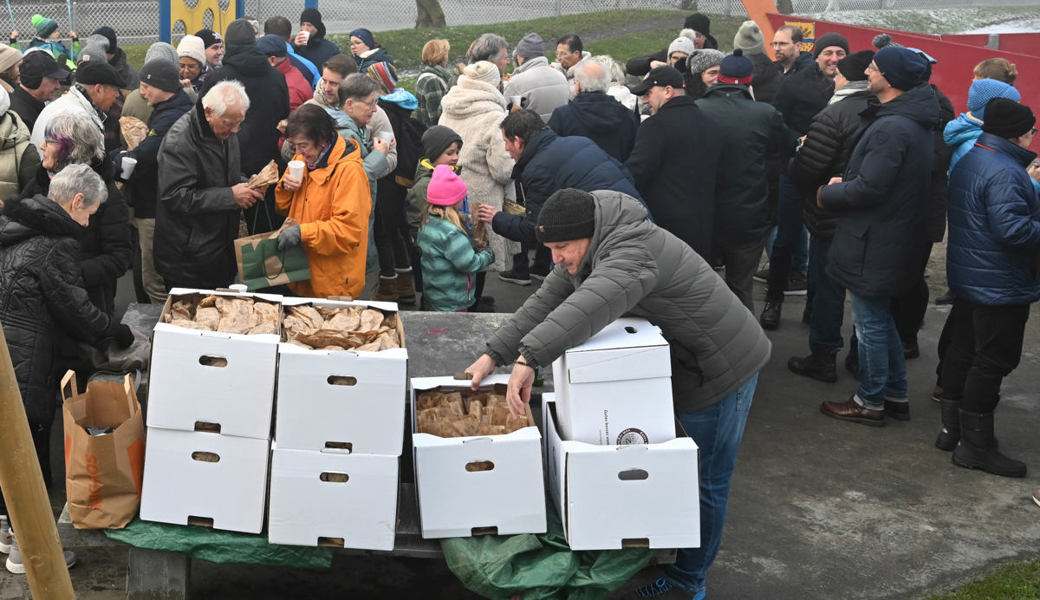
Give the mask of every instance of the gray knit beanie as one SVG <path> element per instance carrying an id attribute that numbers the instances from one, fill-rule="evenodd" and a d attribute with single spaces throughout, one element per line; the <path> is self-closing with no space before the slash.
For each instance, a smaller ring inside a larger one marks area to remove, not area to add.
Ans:
<path id="1" fill-rule="evenodd" d="M 164 42 L 154 42 L 149 48 L 145 56 L 145 63 L 158 59 L 167 60 L 175 65 L 179 65 L 179 56 L 177 50 L 171 44 Z"/>
<path id="2" fill-rule="evenodd" d="M 697 49 L 689 56 L 687 64 L 691 74 L 699 74 L 713 67 L 720 66 L 722 61 L 726 55 L 720 51 L 715 49 Z"/>
<path id="3" fill-rule="evenodd" d="M 749 20 L 742 23 L 735 36 L 733 44 L 735 49 L 740 48 L 745 55 L 758 54 L 765 54 L 764 37 L 758 25 L 753 21 Z"/>

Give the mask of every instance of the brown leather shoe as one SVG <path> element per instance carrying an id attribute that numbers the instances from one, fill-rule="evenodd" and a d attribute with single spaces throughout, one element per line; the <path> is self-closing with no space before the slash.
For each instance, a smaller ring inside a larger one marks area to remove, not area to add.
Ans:
<path id="1" fill-rule="evenodd" d="M 836 402 L 826 401 L 821 404 L 820 409 L 823 414 L 837 419 L 851 421 L 871 426 L 883 426 L 885 423 L 885 415 L 883 410 L 874 410 L 861 405 L 856 402 L 854 396 L 843 402 Z"/>

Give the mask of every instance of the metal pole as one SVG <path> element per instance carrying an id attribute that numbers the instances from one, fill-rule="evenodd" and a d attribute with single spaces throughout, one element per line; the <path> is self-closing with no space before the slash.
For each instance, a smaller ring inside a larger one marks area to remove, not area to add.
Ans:
<path id="1" fill-rule="evenodd" d="M 0 438 L 0 486 L 3 490 L 9 513 L 22 555 L 32 596 L 37 599 L 74 600 L 75 596 L 32 438 L 5 336 L 0 326 L 0 423 L 4 423 L 4 433 Z"/>

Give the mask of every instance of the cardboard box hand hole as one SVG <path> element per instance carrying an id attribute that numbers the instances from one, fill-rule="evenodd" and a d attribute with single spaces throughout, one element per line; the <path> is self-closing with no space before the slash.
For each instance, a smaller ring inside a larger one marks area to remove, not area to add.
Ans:
<path id="1" fill-rule="evenodd" d="M 647 480 L 649 477 L 649 473 L 642 469 L 630 469 L 618 473 L 618 479 L 622 481 L 638 481 Z"/>
<path id="2" fill-rule="evenodd" d="M 198 432 L 215 433 L 219 434 L 221 431 L 221 425 L 217 423 L 201 421 L 196 421 L 194 427 L 194 431 Z"/>
<path id="3" fill-rule="evenodd" d="M 345 483 L 349 481 L 349 475 L 345 473 L 331 472 L 324 472 L 319 475 L 319 479 L 324 482 L 339 483 Z"/>
<path id="4" fill-rule="evenodd" d="M 332 375 L 327 378 L 327 382 L 329 385 L 340 386 L 353 386 L 357 385 L 357 380 L 355 377 L 347 376 L 342 376 Z"/>
<path id="5" fill-rule="evenodd" d="M 345 548 L 345 539 L 340 537 L 332 537 L 318 536 L 317 546 L 324 547 L 341 548 Z"/>
<path id="6" fill-rule="evenodd" d="M 220 460 L 220 456 L 216 453 L 200 451 L 192 452 L 191 456 L 193 460 L 203 462 L 218 463 Z"/>
<path id="7" fill-rule="evenodd" d="M 473 461 L 465 465 L 465 470 L 469 472 L 475 472 L 490 471 L 494 469 L 494 463 L 491 461 Z"/>
<path id="8" fill-rule="evenodd" d="M 222 368 L 227 367 L 228 361 L 226 358 L 217 356 L 204 356 L 199 357 L 199 364 L 203 366 Z"/>
<path id="9" fill-rule="evenodd" d="M 349 442 L 345 442 L 325 441 L 324 448 L 328 450 L 345 450 L 349 453 L 353 451 L 353 444 Z"/>

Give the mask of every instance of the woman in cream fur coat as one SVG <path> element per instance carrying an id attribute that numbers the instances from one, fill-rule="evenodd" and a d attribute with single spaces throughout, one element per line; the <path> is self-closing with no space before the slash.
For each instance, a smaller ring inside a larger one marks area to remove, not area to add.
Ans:
<path id="1" fill-rule="evenodd" d="M 498 89 L 500 78 L 498 67 L 488 61 L 480 61 L 465 67 L 457 82 L 442 99 L 442 113 L 438 123 L 457 132 L 463 141 L 458 165 L 462 168 L 460 175 L 468 187 L 471 210 L 474 202 L 483 202 L 501 210 L 505 199 L 514 200 L 515 192 L 511 176 L 514 162 L 505 148 L 500 125 L 507 114 L 505 98 Z M 490 270 L 507 271 L 512 254 L 519 252 L 519 244 L 505 239 L 491 232 L 489 228 L 491 246 L 496 258 Z"/>

